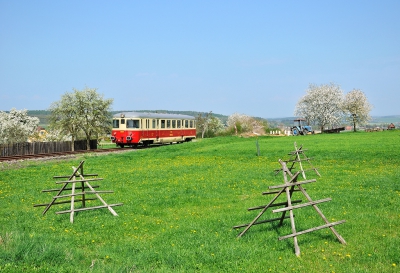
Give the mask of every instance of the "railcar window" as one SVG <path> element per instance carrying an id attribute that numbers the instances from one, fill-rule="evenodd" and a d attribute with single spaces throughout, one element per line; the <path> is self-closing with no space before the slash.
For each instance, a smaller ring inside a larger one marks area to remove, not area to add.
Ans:
<path id="1" fill-rule="evenodd" d="M 185 120 L 185 128 L 188 128 L 189 127 L 188 122 L 188 120 Z"/>
<path id="2" fill-rule="evenodd" d="M 161 120 L 161 128 L 167 128 L 165 127 L 166 125 L 166 121 L 165 120 Z"/>
<path id="3" fill-rule="evenodd" d="M 172 128 L 176 128 L 176 120 L 172 120 Z"/>
<path id="4" fill-rule="evenodd" d="M 127 126 L 125 127 L 130 128 L 140 128 L 140 124 L 139 120 L 127 120 Z"/>
<path id="5" fill-rule="evenodd" d="M 114 119 L 113 122 L 113 128 L 119 128 L 119 119 Z"/>
<path id="6" fill-rule="evenodd" d="M 190 128 L 191 128 L 195 127 L 193 125 L 193 121 L 191 119 L 190 124 Z"/>
<path id="7" fill-rule="evenodd" d="M 125 124 L 125 119 L 121 119 L 121 124 Z"/>
<path id="8" fill-rule="evenodd" d="M 154 118 L 152 121 L 152 128 L 155 129 L 156 127 L 156 121 Z"/>
<path id="9" fill-rule="evenodd" d="M 171 128 L 171 120 L 167 120 L 167 128 Z"/>
<path id="10" fill-rule="evenodd" d="M 181 128 L 181 120 L 177 120 L 177 128 Z"/>

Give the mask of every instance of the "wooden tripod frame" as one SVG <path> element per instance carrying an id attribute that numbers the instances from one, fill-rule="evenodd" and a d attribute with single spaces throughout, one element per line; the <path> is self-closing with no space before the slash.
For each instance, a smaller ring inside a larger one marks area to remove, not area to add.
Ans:
<path id="1" fill-rule="evenodd" d="M 331 201 L 331 198 L 329 198 L 313 201 L 302 185 L 309 183 L 316 182 L 316 179 L 306 180 L 306 175 L 301 162 L 305 160 L 310 163 L 310 159 L 306 157 L 302 148 L 298 149 L 295 142 L 295 147 L 296 151 L 289 153 L 295 157 L 286 161 L 278 160 L 282 167 L 275 173 L 283 172 L 284 184 L 276 186 L 270 186 L 269 189 L 276 191 L 265 192 L 262 194 L 276 194 L 267 205 L 250 208 L 247 210 L 252 210 L 261 209 L 260 213 L 250 223 L 236 226 L 233 227 L 234 229 L 246 227 L 238 236 L 239 238 L 250 229 L 254 225 L 270 222 L 278 221 L 281 226 L 284 219 L 290 218 L 292 233 L 288 235 L 278 238 L 282 240 L 293 237 L 294 241 L 295 253 L 298 257 L 300 254 L 300 250 L 297 239 L 297 236 L 307 233 L 325 228 L 330 228 L 330 229 L 342 244 L 346 244 L 345 240 L 338 233 L 333 226 L 344 223 L 345 220 L 330 223 L 316 204 Z M 324 225 L 297 232 L 296 230 L 293 210 L 305 207 L 312 206 L 318 213 L 325 223 Z M 278 206 L 286 206 L 272 211 L 274 213 L 282 213 L 281 217 L 261 221 L 257 221 L 266 211 L 269 208 Z M 296 190 L 302 193 L 309 202 L 297 205 L 292 205 L 303 201 L 299 200 L 291 200 L 292 195 Z M 279 203 L 274 203 L 282 193 L 286 193 L 287 201 Z M 291 171 L 296 163 L 299 163 L 301 170 L 293 174 Z M 301 181 L 297 180 L 301 173 L 305 180 Z M 311 165 L 313 170 L 320 176 L 316 168 Z M 287 163 L 291 162 L 292 164 L 290 168 L 287 167 Z M 305 155 L 305 159 L 301 159 L 300 154 Z M 285 215 L 289 210 L 289 216 Z"/>
<path id="2" fill-rule="evenodd" d="M 57 214 L 70 213 L 70 222 L 73 223 L 74 217 L 75 212 L 82 211 L 104 208 L 106 208 L 115 216 L 119 215 L 113 210 L 112 206 L 119 206 L 123 205 L 122 203 L 114 204 L 107 204 L 99 194 L 100 193 L 113 193 L 113 191 L 98 191 L 94 189 L 100 186 L 93 186 L 88 182 L 104 180 L 101 178 L 96 178 L 88 179 L 84 177 L 88 177 L 99 176 L 96 174 L 84 174 L 83 169 L 84 160 L 83 162 L 82 160 L 77 168 L 73 167 L 72 166 L 73 172 L 70 176 L 54 176 L 53 178 L 57 179 L 62 178 L 69 178 L 65 181 L 57 181 L 56 184 L 63 184 L 63 186 L 59 189 L 42 190 L 42 192 L 52 192 L 57 191 L 58 193 L 53 198 L 50 203 L 42 204 L 38 204 L 34 205 L 35 207 L 42 206 L 46 206 L 45 210 L 43 211 L 43 215 L 49 210 L 52 205 L 60 204 L 71 203 L 70 210 L 59 211 L 55 213 Z M 86 207 L 86 201 L 91 200 L 98 200 L 104 205 L 91 207 Z M 75 202 L 82 202 L 82 208 L 75 208 Z M 70 198 L 70 200 L 62 201 L 58 201 L 62 198 Z M 97 198 L 87 198 L 86 195 L 93 195 Z M 61 194 L 65 191 L 71 191 L 70 194 Z M 75 196 L 81 196 L 81 199 L 76 199 Z M 76 190 L 81 190 L 81 192 L 76 192 Z M 80 183 L 80 186 L 75 186 Z"/>

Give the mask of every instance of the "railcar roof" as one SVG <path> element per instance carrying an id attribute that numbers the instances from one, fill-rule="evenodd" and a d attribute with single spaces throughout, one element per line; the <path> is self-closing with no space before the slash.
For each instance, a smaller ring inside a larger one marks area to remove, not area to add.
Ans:
<path id="1" fill-rule="evenodd" d="M 125 118 L 156 118 L 175 119 L 196 119 L 192 116 L 179 114 L 156 113 L 138 112 L 120 112 L 122 113 L 114 114 L 113 117 L 116 118 L 120 118 L 123 114 Z"/>

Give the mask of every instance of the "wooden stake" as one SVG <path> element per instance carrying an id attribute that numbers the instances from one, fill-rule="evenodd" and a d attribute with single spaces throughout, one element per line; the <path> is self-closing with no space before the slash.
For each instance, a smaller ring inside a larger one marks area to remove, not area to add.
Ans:
<path id="1" fill-rule="evenodd" d="M 75 191 L 75 187 L 76 183 L 73 183 L 72 186 L 72 190 L 71 203 L 71 207 L 70 222 L 73 223 L 74 219 L 73 220 L 74 216 L 74 205 Z M 76 178 L 74 175 L 73 180 L 77 179 Z"/>

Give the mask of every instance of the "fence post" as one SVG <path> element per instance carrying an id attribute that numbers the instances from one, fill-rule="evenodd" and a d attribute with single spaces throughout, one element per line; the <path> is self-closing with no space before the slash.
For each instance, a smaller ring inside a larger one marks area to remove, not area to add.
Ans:
<path id="1" fill-rule="evenodd" d="M 258 156 L 260 156 L 260 152 L 258 140 L 258 136 L 256 140 L 257 155 Z"/>

